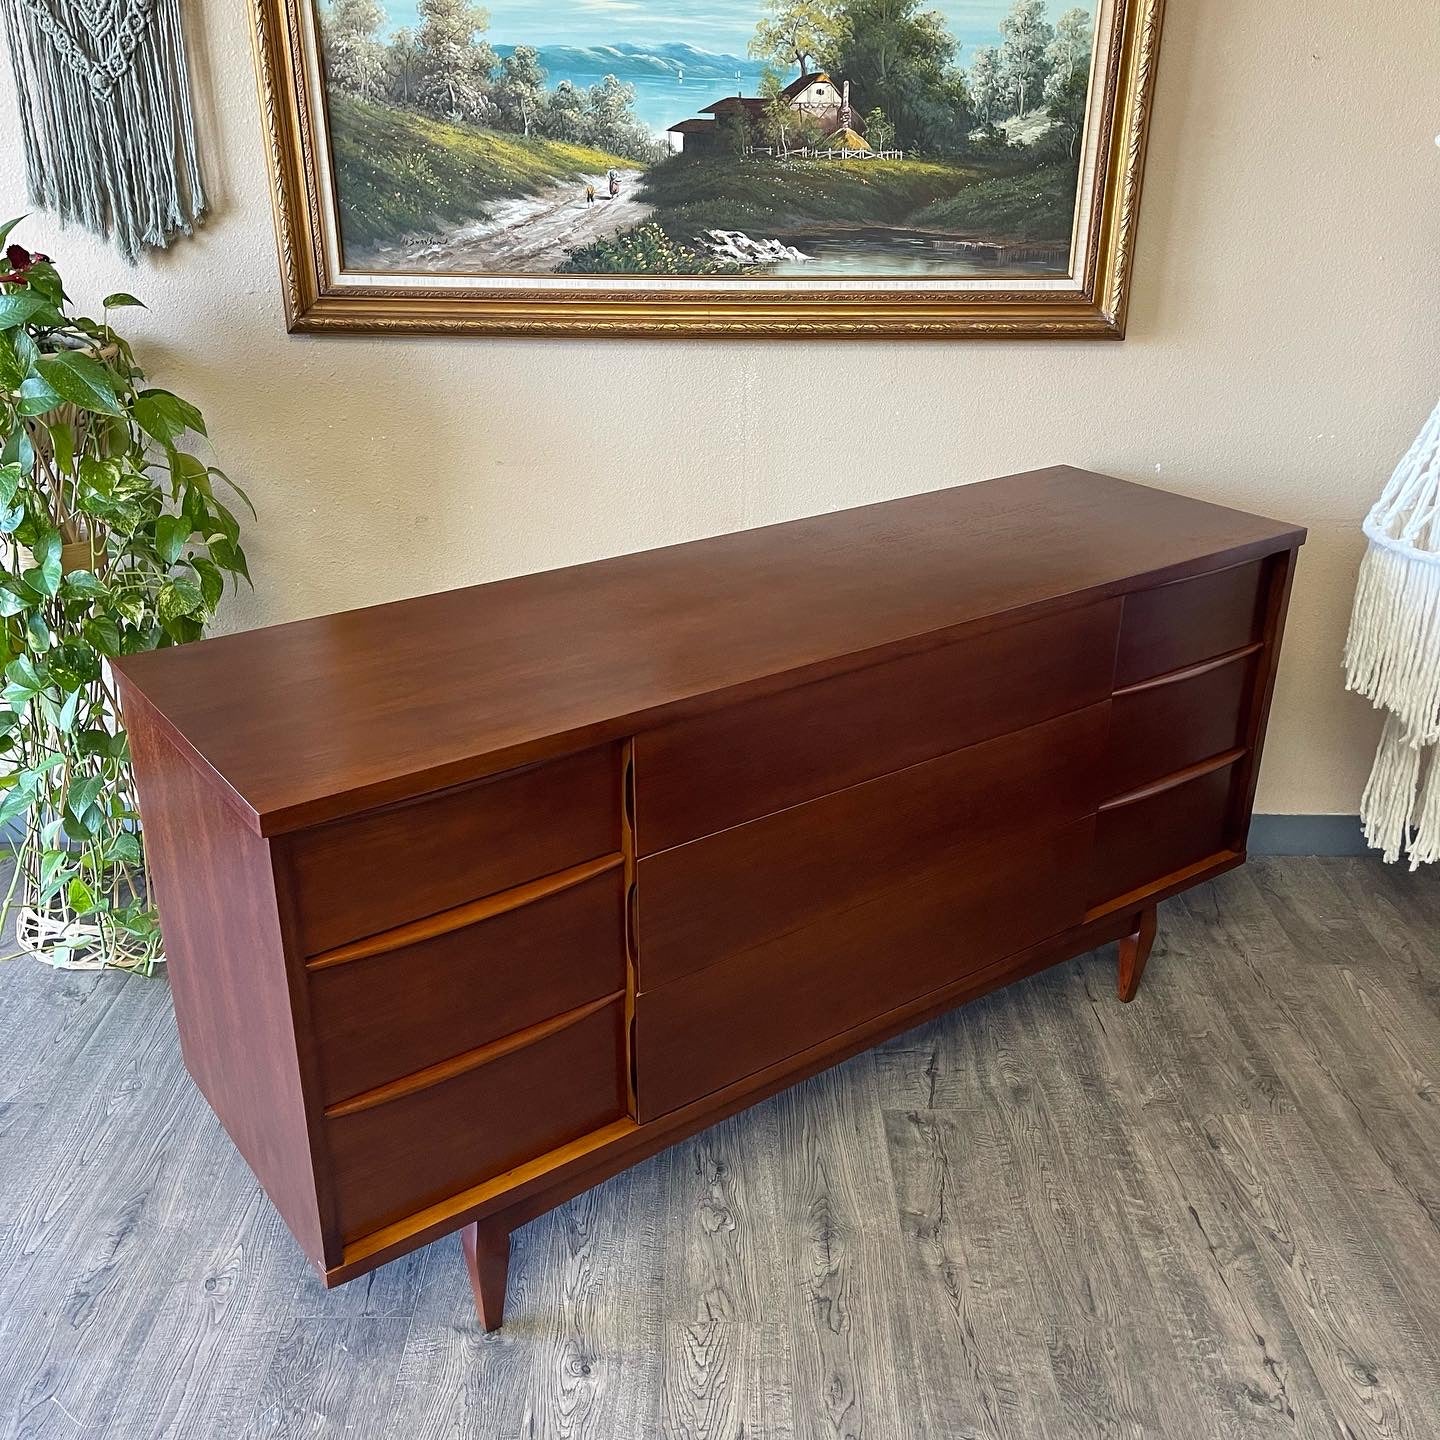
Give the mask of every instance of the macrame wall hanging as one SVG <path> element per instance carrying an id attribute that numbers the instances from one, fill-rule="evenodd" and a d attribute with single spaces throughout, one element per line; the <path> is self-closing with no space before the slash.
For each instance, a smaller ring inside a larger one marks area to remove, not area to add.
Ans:
<path id="1" fill-rule="evenodd" d="M 1374 766 L 1360 803 L 1366 841 L 1383 852 L 1389 863 L 1408 853 L 1411 870 L 1440 860 L 1440 409 L 1438 405 L 1363 524 L 1368 543 L 1360 574 L 1345 655 L 1348 686 L 1388 712 Z"/>
<path id="2" fill-rule="evenodd" d="M 205 201 L 198 163 L 178 0 L 0 0 L 16 83 L 30 195 L 34 203 L 113 241 L 133 261 L 143 246 L 166 247 L 178 232 L 188 234 L 204 213 Z"/>

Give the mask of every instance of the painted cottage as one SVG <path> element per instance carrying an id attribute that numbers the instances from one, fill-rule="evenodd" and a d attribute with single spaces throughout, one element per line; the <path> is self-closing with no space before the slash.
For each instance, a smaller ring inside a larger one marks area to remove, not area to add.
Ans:
<path id="1" fill-rule="evenodd" d="M 796 112 L 814 117 L 835 147 L 865 152 L 869 148 L 860 134 L 849 103 L 849 82 L 838 85 L 825 70 L 802 75 L 785 87 L 781 95 Z M 670 127 L 668 133 L 678 137 L 678 147 L 688 153 L 720 149 L 726 141 L 726 121 L 738 115 L 745 117 L 758 129 L 768 104 L 765 98 L 737 95 L 725 97 L 702 109 L 700 115 L 712 117 L 685 119 Z"/>

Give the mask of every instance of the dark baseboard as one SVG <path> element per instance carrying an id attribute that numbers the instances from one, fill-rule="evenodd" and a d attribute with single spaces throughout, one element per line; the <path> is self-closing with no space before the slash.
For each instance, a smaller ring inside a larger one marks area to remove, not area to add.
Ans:
<path id="1" fill-rule="evenodd" d="M 1353 856 L 1376 854 L 1365 844 L 1358 815 L 1255 814 L 1252 820 L 1247 849 L 1251 855 L 1296 856 Z"/>

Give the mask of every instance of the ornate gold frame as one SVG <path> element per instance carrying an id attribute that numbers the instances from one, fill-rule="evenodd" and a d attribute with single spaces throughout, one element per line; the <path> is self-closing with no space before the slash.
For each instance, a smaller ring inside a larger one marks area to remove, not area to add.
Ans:
<path id="1" fill-rule="evenodd" d="M 1118 0 L 1098 113 L 1101 129 L 1084 273 L 1076 290 L 778 290 L 766 293 L 709 288 L 699 279 L 691 290 L 489 288 L 469 290 L 333 283 L 321 226 L 321 180 L 315 152 L 317 111 L 304 62 L 301 7 L 311 0 L 251 0 L 261 114 L 266 138 L 287 325 L 292 332 L 634 336 L 795 335 L 1034 338 L 1049 337 L 1123 338 L 1164 0 Z"/>

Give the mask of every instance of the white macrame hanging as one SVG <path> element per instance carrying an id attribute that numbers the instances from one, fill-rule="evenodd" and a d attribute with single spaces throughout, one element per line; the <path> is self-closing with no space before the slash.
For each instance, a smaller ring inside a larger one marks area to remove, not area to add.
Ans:
<path id="1" fill-rule="evenodd" d="M 1388 712 L 1373 769 L 1360 801 L 1366 843 L 1382 850 L 1387 863 L 1407 853 L 1411 870 L 1440 860 L 1440 639 L 1440 409 L 1438 405 L 1363 523 L 1369 546 L 1362 564 L 1345 652 L 1347 686 Z"/>
<path id="2" fill-rule="evenodd" d="M 123 254 L 133 261 L 142 246 L 165 247 L 177 233 L 189 233 L 206 207 L 197 154 L 178 0 L 0 0 L 17 92 L 31 201 L 114 241 Z"/>

